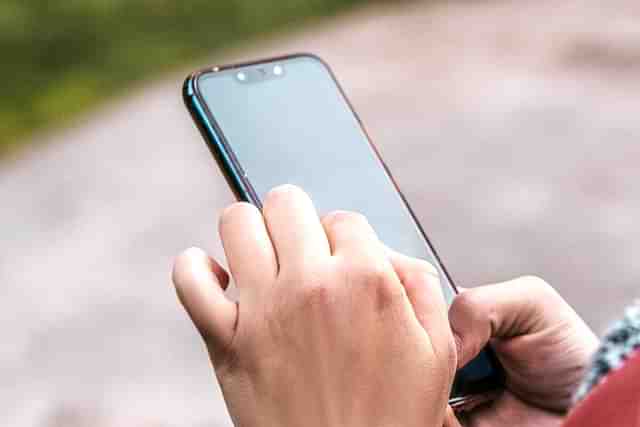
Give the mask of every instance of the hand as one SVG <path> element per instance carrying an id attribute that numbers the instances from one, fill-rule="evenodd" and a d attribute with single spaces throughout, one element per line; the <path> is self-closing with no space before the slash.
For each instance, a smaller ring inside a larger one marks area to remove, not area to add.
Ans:
<path id="1" fill-rule="evenodd" d="M 451 415 L 447 403 L 456 363 L 455 343 L 448 324 L 447 309 L 434 269 L 428 263 L 397 255 L 389 255 L 364 217 L 353 213 L 339 212 L 331 214 L 320 221 L 308 196 L 296 187 L 284 186 L 273 191 L 265 198 L 263 213 L 247 203 L 234 204 L 222 214 L 220 232 L 231 273 L 238 288 L 239 301 L 236 305 L 223 295 L 229 277 L 217 263 L 197 249 L 188 250 L 176 260 L 173 276 L 179 298 L 205 340 L 230 413 L 237 427 L 310 427 L 317 426 L 384 427 L 441 426 Z"/>
<path id="2" fill-rule="evenodd" d="M 475 427 L 497 427 L 501 426 L 538 427 L 559 426 L 570 404 L 573 392 L 581 381 L 585 369 L 598 345 L 598 340 L 590 329 L 553 288 L 540 279 L 533 277 L 524 277 L 509 282 L 470 289 L 457 296 L 450 309 L 450 320 L 458 348 L 458 366 L 462 367 L 477 355 L 480 350 L 490 341 L 505 369 L 507 380 L 507 390 L 493 405 L 470 414 L 467 425 Z"/>

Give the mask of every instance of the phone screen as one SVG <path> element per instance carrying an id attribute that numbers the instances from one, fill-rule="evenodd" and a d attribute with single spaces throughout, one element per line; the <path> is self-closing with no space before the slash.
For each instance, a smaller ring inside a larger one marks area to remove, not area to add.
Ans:
<path id="1" fill-rule="evenodd" d="M 286 183 L 298 185 L 310 195 L 320 215 L 336 210 L 349 210 L 364 214 L 384 244 L 401 253 L 430 261 L 439 270 L 443 293 L 449 304 L 455 293 L 449 279 L 370 143 L 362 127 L 325 64 L 313 56 L 296 56 L 290 58 L 203 74 L 198 79 L 199 92 L 224 140 L 239 164 L 259 199 L 263 199 L 267 192 L 274 187 Z M 468 370 L 467 376 L 479 379 L 491 376 L 492 366 L 488 358 L 482 355 Z"/>

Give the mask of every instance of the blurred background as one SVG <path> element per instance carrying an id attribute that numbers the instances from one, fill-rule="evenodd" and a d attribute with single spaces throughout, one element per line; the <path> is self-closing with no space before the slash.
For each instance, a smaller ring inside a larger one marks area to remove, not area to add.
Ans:
<path id="1" fill-rule="evenodd" d="M 0 5 L 0 237 L 0 424 L 15 427 L 230 426 L 202 344 L 175 299 L 169 273 L 173 255 L 194 244 L 222 257 L 216 231 L 218 214 L 233 198 L 181 103 L 180 87 L 184 76 L 198 67 L 297 51 L 316 52 L 330 63 L 458 285 L 473 286 L 527 274 L 539 275 L 554 285 L 598 333 L 640 293 L 640 190 L 637 185 L 640 175 L 640 4 L 636 0 L 480 1 L 232 0 L 227 1 L 107 0 L 52 2 L 41 0 L 4 0 Z"/>

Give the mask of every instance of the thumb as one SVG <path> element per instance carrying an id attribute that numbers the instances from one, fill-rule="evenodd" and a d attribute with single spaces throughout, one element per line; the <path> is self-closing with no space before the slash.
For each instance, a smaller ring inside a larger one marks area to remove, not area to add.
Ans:
<path id="1" fill-rule="evenodd" d="M 477 355 L 488 343 L 491 339 L 506 339 L 539 331 L 556 321 L 559 316 L 566 316 L 571 309 L 550 285 L 535 277 L 523 277 L 510 281 L 466 290 L 455 298 L 449 310 L 449 318 L 458 352 L 458 368 L 463 367 Z"/>
<path id="2" fill-rule="evenodd" d="M 219 354 L 227 349 L 234 335 L 237 316 L 237 305 L 225 297 L 224 292 L 230 278 L 225 270 L 202 250 L 198 248 L 189 248 L 177 257 L 174 265 L 172 277 L 178 297 L 196 327 L 211 350 Z M 215 359 L 216 355 L 212 353 L 212 359 Z"/>

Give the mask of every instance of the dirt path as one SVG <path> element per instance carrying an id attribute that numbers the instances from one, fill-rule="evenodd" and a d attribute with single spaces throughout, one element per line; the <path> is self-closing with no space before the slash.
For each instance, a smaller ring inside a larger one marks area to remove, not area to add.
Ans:
<path id="1" fill-rule="evenodd" d="M 401 4 L 389 9 L 367 9 L 328 24 L 234 55 L 245 57 L 302 50 L 316 52 L 331 63 L 456 280 L 466 286 L 505 279 L 522 273 L 539 274 L 555 285 L 598 330 L 640 290 L 640 170 L 640 79 L 640 4 L 636 1 L 577 1 L 471 2 Z M 56 136 L 19 161 L 0 167 L 0 229 L 4 248 L 0 253 L 0 321 L 3 339 L 0 353 L 0 426 L 230 426 L 197 336 L 178 307 L 168 280 L 171 257 L 185 246 L 200 245 L 220 255 L 216 239 L 216 214 L 233 199 L 181 105 L 179 77 L 149 87 Z M 212 58 L 212 62 L 227 62 L 228 58 Z"/>

